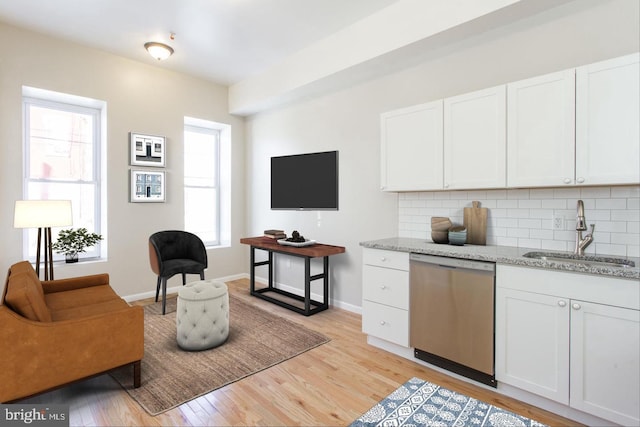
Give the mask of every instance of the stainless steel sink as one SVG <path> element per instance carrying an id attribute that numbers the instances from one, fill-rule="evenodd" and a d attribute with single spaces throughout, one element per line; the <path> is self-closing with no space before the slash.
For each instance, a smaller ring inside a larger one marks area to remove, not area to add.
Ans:
<path id="1" fill-rule="evenodd" d="M 538 259 L 544 261 L 558 262 L 578 264 L 589 266 L 616 267 L 628 268 L 635 267 L 635 262 L 622 258 L 591 256 L 580 256 L 572 254 L 537 252 L 529 252 L 522 255 L 527 258 Z"/>

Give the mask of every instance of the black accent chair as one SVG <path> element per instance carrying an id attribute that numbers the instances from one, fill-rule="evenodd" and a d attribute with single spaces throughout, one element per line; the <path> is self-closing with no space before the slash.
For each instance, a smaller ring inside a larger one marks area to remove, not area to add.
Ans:
<path id="1" fill-rule="evenodd" d="M 166 299 L 166 286 L 167 280 L 178 273 L 182 274 L 183 285 L 186 285 L 186 274 L 200 274 L 200 280 L 204 280 L 204 271 L 208 265 L 208 260 L 205 246 L 200 238 L 190 232 L 175 230 L 168 230 L 154 233 L 149 238 L 149 252 L 151 268 L 154 273 L 158 275 L 155 301 L 157 302 L 160 289 L 162 284 L 162 314 L 165 315 Z"/>

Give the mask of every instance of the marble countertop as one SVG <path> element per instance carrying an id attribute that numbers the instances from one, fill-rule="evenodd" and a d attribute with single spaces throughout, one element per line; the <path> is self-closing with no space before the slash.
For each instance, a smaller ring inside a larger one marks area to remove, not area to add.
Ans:
<path id="1" fill-rule="evenodd" d="M 558 252 L 527 248 L 500 246 L 485 246 L 471 245 L 457 246 L 445 244 L 437 244 L 423 239 L 394 237 L 390 238 L 361 242 L 360 245 L 367 248 L 380 249 L 404 252 L 411 252 L 439 256 L 485 261 L 522 266 L 581 273 L 609 276 L 631 279 L 640 279 L 640 259 L 631 257 L 623 258 L 635 262 L 635 267 L 623 267 L 579 264 L 574 262 L 568 262 L 545 260 L 523 257 L 526 252 L 545 252 L 552 256 Z"/>

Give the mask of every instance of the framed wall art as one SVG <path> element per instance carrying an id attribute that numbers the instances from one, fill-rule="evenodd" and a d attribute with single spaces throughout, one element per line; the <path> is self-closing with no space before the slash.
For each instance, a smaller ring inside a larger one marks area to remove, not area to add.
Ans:
<path id="1" fill-rule="evenodd" d="M 161 136 L 147 135 L 131 132 L 130 133 L 130 163 L 132 166 L 137 165 L 144 166 L 163 167 L 165 166 L 166 138 Z"/>
<path id="2" fill-rule="evenodd" d="M 140 170 L 131 170 L 131 175 L 130 202 L 165 202 L 165 172 Z"/>

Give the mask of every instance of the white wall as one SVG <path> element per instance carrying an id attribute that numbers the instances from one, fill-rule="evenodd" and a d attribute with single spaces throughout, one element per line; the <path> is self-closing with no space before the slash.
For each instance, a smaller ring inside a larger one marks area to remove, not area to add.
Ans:
<path id="1" fill-rule="evenodd" d="M 347 253 L 332 258 L 332 297 L 354 307 L 361 304 L 361 241 L 397 236 L 399 232 L 399 213 L 398 194 L 379 192 L 379 114 L 385 111 L 421 103 L 638 51 L 640 47 L 639 4 L 636 0 L 599 1 L 581 0 L 452 45 L 443 46 L 438 50 L 424 55 L 431 58 L 413 68 L 283 108 L 255 115 L 246 121 L 248 214 L 248 233 L 257 235 L 267 228 L 297 229 L 305 236 L 325 243 L 344 245 Z M 340 211 L 322 213 L 321 226 L 317 225 L 316 213 L 269 211 L 269 156 L 318 151 L 334 149 L 340 150 Z M 300 288 L 301 264 L 281 262 L 277 270 L 277 280 L 285 285 Z"/>
<path id="2" fill-rule="evenodd" d="M 209 267 L 205 276 L 213 278 L 237 274 L 246 271 L 246 249 L 238 242 L 243 233 L 245 223 L 243 119 L 227 114 L 227 88 L 196 78 L 152 66 L 154 60 L 150 56 L 148 64 L 133 61 L 107 53 L 9 26 L 0 24 L 0 39 L 6 41 L 0 45 L 0 201 L 0 233 L 2 240 L 0 247 L 0 271 L 5 272 L 11 264 L 23 259 L 22 230 L 12 228 L 14 201 L 22 198 L 22 131 L 21 98 L 23 85 L 102 100 L 107 102 L 107 231 L 108 257 L 107 261 L 55 266 L 55 277 L 59 278 L 105 272 L 110 273 L 112 285 L 120 295 L 126 296 L 155 291 L 156 279 L 150 269 L 148 258 L 148 236 L 159 229 L 183 229 L 182 153 L 184 115 L 232 125 L 232 247 L 209 251 Z M 128 135 L 132 131 L 167 136 L 167 203 L 129 203 L 129 153 Z M 182 281 L 177 275 L 169 281 L 169 286 L 178 286 Z"/>

